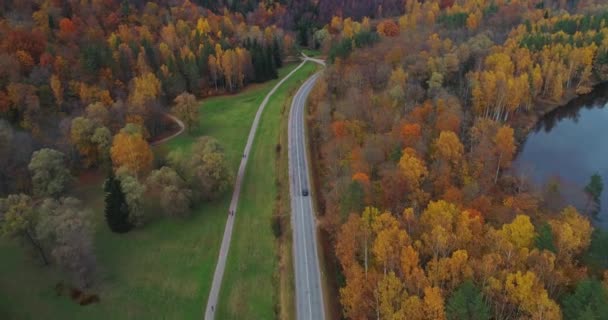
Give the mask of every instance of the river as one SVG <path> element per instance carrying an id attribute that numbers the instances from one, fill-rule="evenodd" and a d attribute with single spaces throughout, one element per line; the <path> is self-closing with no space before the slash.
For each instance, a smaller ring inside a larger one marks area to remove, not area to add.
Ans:
<path id="1" fill-rule="evenodd" d="M 599 173 L 602 177 L 604 184 L 604 190 L 601 197 L 601 210 L 595 223 L 605 229 L 608 227 L 608 82 L 595 87 L 592 93 L 577 98 L 545 115 L 531 132 L 523 143 L 513 166 L 514 170 L 519 174 L 524 174 L 538 187 L 546 186 L 550 181 L 559 181 L 560 191 L 567 203 L 574 205 L 582 212 L 586 206 L 587 200 L 583 190 L 594 173 Z"/>

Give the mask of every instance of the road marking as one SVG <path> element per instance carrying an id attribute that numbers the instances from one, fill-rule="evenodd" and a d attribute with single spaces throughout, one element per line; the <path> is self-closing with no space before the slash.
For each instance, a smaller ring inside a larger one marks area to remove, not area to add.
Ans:
<path id="1" fill-rule="evenodd" d="M 312 294 L 310 278 L 310 268 L 314 268 L 309 263 L 307 246 L 308 246 L 306 234 L 312 230 L 312 240 L 313 252 L 316 256 L 316 247 L 314 221 L 312 210 L 312 199 L 301 196 L 301 188 L 310 188 L 309 184 L 308 169 L 308 162 L 305 144 L 306 139 L 304 130 L 305 118 L 305 105 L 306 101 L 301 101 L 307 99 L 311 89 L 320 75 L 321 74 L 317 73 L 308 79 L 296 94 L 292 103 L 292 108 L 290 112 L 290 142 L 298 141 L 295 145 L 295 151 L 290 146 L 290 156 L 292 160 L 295 154 L 296 160 L 289 163 L 292 165 L 293 170 L 297 170 L 297 179 L 294 171 L 292 177 L 292 197 L 294 197 L 294 190 L 298 198 L 292 198 L 293 205 L 299 205 L 299 209 L 291 208 L 295 210 L 291 220 L 298 226 L 300 226 L 296 232 L 297 239 L 302 238 L 303 242 L 298 241 L 298 248 L 303 248 L 304 252 L 306 283 L 307 289 L 305 293 L 308 300 L 309 318 L 313 320 L 312 305 Z M 321 289 L 317 284 L 315 292 L 319 295 L 321 310 L 321 318 L 324 318 L 323 295 Z M 317 255 L 315 262 L 317 274 L 317 279 L 320 285 L 320 267 Z M 297 261 L 300 256 L 294 250 L 294 259 Z M 308 204 L 308 211 L 304 209 L 304 204 Z M 296 262 L 296 269 L 302 267 Z M 304 174 L 306 179 L 302 179 Z M 301 301 L 297 301 L 299 306 Z M 301 293 L 302 290 L 296 290 Z"/>

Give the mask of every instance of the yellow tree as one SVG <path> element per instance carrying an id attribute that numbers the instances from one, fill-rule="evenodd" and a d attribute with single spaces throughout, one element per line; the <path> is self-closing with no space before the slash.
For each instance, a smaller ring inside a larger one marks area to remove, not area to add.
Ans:
<path id="1" fill-rule="evenodd" d="M 115 168 L 125 167 L 136 175 L 141 175 L 147 172 L 151 169 L 153 159 L 153 155 L 150 147 L 146 140 L 143 137 L 141 128 L 133 124 L 129 124 L 114 136 L 112 146 L 110 151 L 112 162 Z"/>
<path id="2" fill-rule="evenodd" d="M 534 225 L 530 222 L 530 217 L 526 215 L 517 215 L 515 219 L 509 224 L 504 224 L 500 232 L 503 236 L 517 248 L 529 248 L 531 247 L 536 236 Z"/>
<path id="3" fill-rule="evenodd" d="M 496 152 L 498 155 L 498 160 L 495 178 L 495 183 L 497 183 L 499 173 L 500 169 L 510 166 L 514 153 L 516 149 L 514 137 L 514 131 L 510 126 L 505 125 L 498 129 L 496 134 L 494 140 L 496 147 Z"/>
<path id="4" fill-rule="evenodd" d="M 347 270 L 344 270 L 346 279 L 346 285 L 340 289 L 340 301 L 343 307 L 345 317 L 352 319 L 367 319 L 369 311 L 372 307 L 372 301 L 374 301 L 374 297 L 369 294 L 369 283 L 366 275 L 360 266 L 356 265 Z"/>
<path id="5" fill-rule="evenodd" d="M 403 284 L 400 279 L 396 276 L 394 272 L 390 272 L 381 279 L 378 284 L 378 294 L 377 292 L 379 303 L 379 313 L 382 319 L 395 319 L 400 311 L 402 298 L 404 291 Z"/>
<path id="6" fill-rule="evenodd" d="M 376 226 L 380 221 L 384 220 L 388 223 L 384 223 L 375 231 L 377 235 L 373 247 L 374 258 L 383 266 L 384 274 L 386 275 L 388 271 L 392 271 L 395 270 L 399 263 L 400 251 L 407 243 L 409 238 L 406 232 L 399 228 L 398 221 L 389 213 L 387 212 L 380 215 L 376 222 Z"/>
<path id="7" fill-rule="evenodd" d="M 441 320 L 445 320 L 444 301 L 440 288 L 434 287 L 428 287 L 424 289 L 424 307 L 425 319 Z"/>
<path id="8" fill-rule="evenodd" d="M 420 184 L 421 180 L 428 175 L 428 171 L 426 166 L 423 160 L 418 157 L 415 150 L 409 147 L 404 149 L 403 154 L 399 162 L 399 167 L 401 170 L 401 172 L 408 182 L 411 189 L 417 188 Z"/>
<path id="9" fill-rule="evenodd" d="M 423 231 L 421 236 L 422 244 L 425 253 L 433 257 L 440 257 L 447 256 L 455 245 L 453 227 L 453 223 L 455 218 L 459 212 L 458 208 L 452 204 L 442 200 L 434 202 L 430 202 L 426 209 L 422 214 L 420 220 L 420 224 Z"/>
<path id="10" fill-rule="evenodd" d="M 230 49 L 224 52 L 221 58 L 221 66 L 224 73 L 224 77 L 229 90 L 233 92 L 234 84 L 234 80 L 233 75 L 235 67 L 234 64 L 234 50 Z"/>
<path id="11" fill-rule="evenodd" d="M 449 179 L 451 179 L 454 174 L 457 174 L 457 169 L 461 168 L 461 164 L 464 151 L 464 147 L 455 133 L 451 131 L 442 131 L 439 137 L 435 140 L 434 147 L 434 154 L 433 156 L 439 164 L 439 168 L 437 171 L 435 182 L 441 188 L 446 188 L 449 183 Z"/>
<path id="12" fill-rule="evenodd" d="M 504 287 L 507 296 L 511 301 L 517 305 L 519 309 L 528 315 L 530 319 L 558 320 L 562 318 L 560 309 L 556 302 L 549 298 L 548 294 L 534 273 L 530 271 L 524 272 L 518 271 L 514 273 L 507 274 Z"/>
<path id="13" fill-rule="evenodd" d="M 63 87 L 59 78 L 57 75 L 53 74 L 50 79 L 50 85 L 56 102 L 59 107 L 63 104 Z"/>
<path id="14" fill-rule="evenodd" d="M 566 261 L 572 259 L 572 257 L 583 252 L 590 245 L 591 234 L 593 230 L 589 220 L 579 214 L 577 210 L 574 207 L 570 206 L 563 210 L 559 218 L 550 220 L 549 223 L 554 234 L 556 247 L 560 261 Z"/>
<path id="15" fill-rule="evenodd" d="M 424 271 L 420 266 L 420 261 L 418 253 L 410 244 L 402 249 L 401 258 L 401 270 L 403 274 L 404 284 L 405 287 L 410 294 L 422 295 L 424 288 L 428 286 L 429 283 Z"/>
<path id="16" fill-rule="evenodd" d="M 425 310 L 425 306 L 422 300 L 416 294 L 411 296 L 406 296 L 402 304 L 402 309 L 403 319 L 412 320 L 426 320 Z"/>
<path id="17" fill-rule="evenodd" d="M 439 259 L 435 258 L 428 263 L 427 268 L 427 274 L 432 285 L 444 289 L 452 290 L 466 279 L 472 278 L 473 271 L 468 261 L 469 258 L 466 250 L 457 250 L 449 257 Z"/>
<path id="18" fill-rule="evenodd" d="M 133 79 L 133 88 L 129 97 L 129 101 L 132 105 L 137 114 L 142 115 L 146 115 L 145 108 L 146 104 L 156 99 L 160 95 L 161 89 L 161 84 L 157 77 L 153 73 L 149 72 L 144 74 Z"/>

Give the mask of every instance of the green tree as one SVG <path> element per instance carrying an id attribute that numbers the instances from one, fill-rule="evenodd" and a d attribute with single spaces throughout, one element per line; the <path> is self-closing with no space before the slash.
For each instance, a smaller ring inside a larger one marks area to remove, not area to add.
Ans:
<path id="1" fill-rule="evenodd" d="M 603 286 L 601 282 L 595 279 L 585 279 L 578 283 L 576 289 L 572 294 L 566 295 L 562 302 L 564 319 L 577 320 L 584 320 L 605 319 L 606 315 L 608 315 L 608 296 L 607 289 Z"/>
<path id="2" fill-rule="evenodd" d="M 18 238 L 23 239 L 25 243 L 29 243 L 38 253 L 45 265 L 49 265 L 49 260 L 36 231 L 37 217 L 37 213 L 33 206 L 32 200 L 28 195 L 21 194 L 17 195 L 10 195 L 6 198 L 0 199 L 0 235 L 11 238 Z"/>
<path id="3" fill-rule="evenodd" d="M 342 193 L 340 200 L 340 205 L 342 216 L 345 220 L 350 213 L 357 212 L 362 212 L 364 204 L 363 200 L 365 195 L 364 190 L 359 181 L 353 181 L 348 184 L 347 190 Z"/>
<path id="4" fill-rule="evenodd" d="M 601 272 L 601 270 L 608 269 L 608 250 L 605 249 L 608 247 L 608 231 L 603 230 L 598 228 L 593 231 L 592 235 L 591 242 L 587 251 L 584 256 L 584 260 L 586 265 L 592 270 L 596 271 Z"/>
<path id="5" fill-rule="evenodd" d="M 196 143 L 192 146 L 192 151 L 186 166 L 188 173 L 181 176 L 190 177 L 189 183 L 193 189 L 199 192 L 200 196 L 204 199 L 211 200 L 218 197 L 230 187 L 232 180 L 232 174 L 228 167 L 223 148 L 215 138 L 206 136 L 198 139 Z M 184 161 L 183 156 L 181 161 Z"/>
<path id="6" fill-rule="evenodd" d="M 111 230 L 116 233 L 124 233 L 131 230 L 132 226 L 129 220 L 129 209 L 127 203 L 126 197 L 122 189 L 120 180 L 115 177 L 113 171 L 104 183 L 105 199 L 105 213 L 106 221 Z"/>
<path id="7" fill-rule="evenodd" d="M 35 195 L 44 196 L 59 196 L 65 189 L 66 185 L 71 179 L 70 172 L 66 167 L 64 161 L 64 154 L 56 150 L 45 148 L 33 153 L 28 168 L 32 176 L 32 181 Z"/>
<path id="8" fill-rule="evenodd" d="M 145 212 L 143 207 L 144 197 L 146 190 L 146 186 L 141 183 L 136 176 L 135 177 L 128 168 L 122 167 L 117 170 L 117 176 L 120 181 L 120 185 L 125 197 L 129 213 L 129 221 L 133 226 L 140 227 L 144 225 L 146 221 Z"/>
<path id="9" fill-rule="evenodd" d="M 199 121 L 199 106 L 194 95 L 184 92 L 177 96 L 174 100 L 175 105 L 172 109 L 172 112 L 183 121 L 186 125 L 189 132 L 198 127 Z"/>
<path id="10" fill-rule="evenodd" d="M 189 213 L 192 200 L 192 192 L 187 186 L 185 181 L 178 174 L 175 170 L 170 167 L 165 166 L 160 169 L 151 172 L 147 179 L 147 185 L 150 190 L 159 197 L 161 206 L 166 214 L 170 216 L 184 216 Z"/>
<path id="11" fill-rule="evenodd" d="M 474 285 L 472 281 L 468 280 L 459 286 L 448 300 L 446 308 L 448 319 L 453 320 L 483 320 L 491 318 L 491 314 L 490 309 L 484 300 L 482 292 Z"/>
<path id="12" fill-rule="evenodd" d="M 541 250 L 547 250 L 552 252 L 557 253 L 554 242 L 554 236 L 551 227 L 548 223 L 544 223 L 539 229 L 535 241 L 536 247 Z"/>
<path id="13" fill-rule="evenodd" d="M 595 215 L 600 211 L 600 205 L 601 207 L 600 200 L 601 194 L 603 190 L 603 185 L 602 178 L 597 172 L 591 176 L 590 181 L 584 189 L 589 199 L 587 205 L 587 212 L 591 211 L 590 212 Z"/>

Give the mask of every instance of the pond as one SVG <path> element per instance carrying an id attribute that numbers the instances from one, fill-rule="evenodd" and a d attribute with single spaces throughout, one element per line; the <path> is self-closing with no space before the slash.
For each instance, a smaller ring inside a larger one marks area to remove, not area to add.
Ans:
<path id="1" fill-rule="evenodd" d="M 545 186 L 552 181 L 559 181 L 559 189 L 568 204 L 574 204 L 582 213 L 589 204 L 583 190 L 594 173 L 600 174 L 604 183 L 604 190 L 601 196 L 601 207 L 595 223 L 604 229 L 608 228 L 608 107 L 608 82 L 595 87 L 592 93 L 573 100 L 566 105 L 558 108 L 544 116 L 530 133 L 521 147 L 513 166 L 516 173 L 526 175 L 537 187 Z"/>

